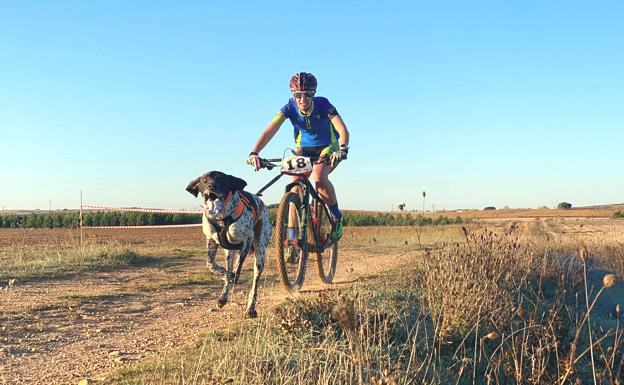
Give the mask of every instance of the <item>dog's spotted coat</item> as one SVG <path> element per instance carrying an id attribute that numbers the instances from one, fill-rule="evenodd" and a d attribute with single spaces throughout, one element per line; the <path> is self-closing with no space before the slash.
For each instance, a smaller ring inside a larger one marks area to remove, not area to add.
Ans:
<path id="1" fill-rule="evenodd" d="M 218 300 L 219 307 L 224 306 L 228 301 L 230 292 L 234 283 L 238 281 L 242 265 L 253 244 L 255 260 L 253 282 L 249 293 L 246 314 L 250 317 L 257 317 L 256 302 L 259 280 L 264 268 L 266 248 L 270 240 L 272 227 L 269 219 L 268 208 L 262 204 L 259 198 L 253 194 L 254 199 L 259 210 L 255 221 L 251 210 L 244 208 L 239 217 L 236 213 L 236 209 L 241 203 L 240 193 L 246 185 L 245 180 L 217 171 L 210 171 L 190 182 L 186 190 L 196 196 L 201 193 L 204 200 L 205 209 L 202 219 L 202 228 L 207 240 L 207 264 L 213 272 L 224 276 L 224 284 L 222 293 Z M 240 245 L 239 255 L 235 272 L 232 268 L 237 250 L 231 250 L 225 249 L 226 259 L 225 268 L 217 263 L 216 258 L 219 241 L 217 230 L 210 221 L 223 225 L 223 220 L 230 215 L 236 220 L 226 230 L 227 240 L 232 244 Z"/>

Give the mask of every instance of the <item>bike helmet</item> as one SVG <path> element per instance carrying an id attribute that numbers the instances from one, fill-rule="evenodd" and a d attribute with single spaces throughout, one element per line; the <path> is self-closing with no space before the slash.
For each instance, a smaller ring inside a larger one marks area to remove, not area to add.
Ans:
<path id="1" fill-rule="evenodd" d="M 316 91 L 317 85 L 317 81 L 315 77 L 311 73 L 303 72 L 294 74 L 291 78 L 290 83 L 290 88 L 292 92 L 299 91 Z"/>

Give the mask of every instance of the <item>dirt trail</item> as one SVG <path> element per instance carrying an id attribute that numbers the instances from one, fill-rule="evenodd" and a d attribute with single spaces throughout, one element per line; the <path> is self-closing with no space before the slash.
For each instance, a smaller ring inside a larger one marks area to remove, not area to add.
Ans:
<path id="1" fill-rule="evenodd" d="M 221 281 L 206 270 L 204 257 L 192 257 L 115 271 L 86 273 L 65 278 L 17 282 L 11 289 L 0 292 L 0 384 L 76 384 L 84 378 L 99 380 L 104 379 L 125 365 L 191 344 L 196 341 L 201 332 L 214 329 L 242 318 L 249 286 L 248 279 L 235 287 L 230 303 L 222 309 L 216 308 L 216 299 L 220 293 Z M 351 285 L 363 276 L 401 265 L 410 257 L 407 252 L 378 254 L 364 253 L 348 250 L 341 252 L 334 288 Z M 258 309 L 260 316 L 288 295 L 278 283 L 275 272 L 274 261 L 270 260 L 260 289 Z M 325 287 L 316 276 L 315 265 L 310 261 L 304 290 L 309 291 Z M 252 264 L 249 260 L 245 267 L 249 275 Z"/>

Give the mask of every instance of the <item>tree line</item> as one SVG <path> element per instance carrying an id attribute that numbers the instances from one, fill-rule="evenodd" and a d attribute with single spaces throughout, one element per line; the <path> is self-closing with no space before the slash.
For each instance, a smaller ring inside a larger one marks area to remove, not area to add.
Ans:
<path id="1" fill-rule="evenodd" d="M 388 213 L 364 214 L 346 213 L 344 221 L 345 225 L 352 226 L 415 226 L 438 225 L 458 224 L 467 223 L 470 219 L 462 219 L 459 215 L 454 219 L 444 216 L 439 216 L 435 218 L 427 217 L 420 214 L 416 215 L 408 214 L 394 214 Z"/>
<path id="2" fill-rule="evenodd" d="M 201 223 L 201 216 L 194 214 L 180 214 L 158 213 L 97 211 L 91 212 L 83 213 L 83 226 L 134 226 L 157 225 L 192 224 Z M 79 213 L 73 212 L 70 213 L 20 214 L 0 215 L 0 228 L 75 228 L 79 227 Z"/>
<path id="3" fill-rule="evenodd" d="M 129 212 L 96 211 L 83 213 L 83 226 L 135 226 L 158 225 L 195 224 L 201 223 L 201 216 L 196 214 L 179 214 L 157 213 Z M 467 219 L 462 219 L 459 215 L 454 219 L 443 216 L 435 218 L 426 217 L 422 215 L 381 213 L 352 213 L 346 212 L 344 222 L 348 226 L 412 226 L 441 225 L 466 223 Z M 16 214 L 0 215 L 0 228 L 79 228 L 79 213 L 75 212 L 65 213 Z M 270 220 L 275 223 L 275 210 L 270 210 Z"/>

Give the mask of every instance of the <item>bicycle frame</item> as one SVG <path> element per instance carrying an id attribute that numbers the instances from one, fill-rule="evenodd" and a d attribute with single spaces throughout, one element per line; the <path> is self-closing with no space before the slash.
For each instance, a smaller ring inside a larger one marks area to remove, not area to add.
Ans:
<path id="1" fill-rule="evenodd" d="M 315 252 L 317 256 L 316 261 L 318 274 L 324 284 L 330 284 L 335 276 L 338 253 L 338 242 L 331 237 L 331 231 L 337 223 L 333 218 L 327 205 L 309 179 L 314 169 L 314 165 L 319 163 L 319 158 L 295 156 L 278 159 L 261 159 L 261 168 L 271 169 L 277 166 L 281 165 L 280 173 L 259 190 L 257 194 L 262 196 L 262 192 L 275 183 L 284 175 L 290 175 L 296 177 L 286 185 L 284 194 L 277 209 L 275 232 L 277 270 L 282 284 L 290 291 L 299 290 L 303 285 L 309 252 Z M 290 231 L 298 229 L 297 235 Z"/>
<path id="2" fill-rule="evenodd" d="M 291 191 L 292 188 L 299 186 L 302 190 L 301 194 L 302 196 L 302 203 L 304 207 L 304 211 L 305 215 L 302 217 L 303 222 L 300 226 L 300 232 L 306 232 L 308 226 L 310 225 L 309 221 L 314 219 L 317 216 L 322 214 L 314 212 L 311 208 L 310 196 L 311 197 L 322 204 L 321 210 L 324 210 L 332 226 L 336 224 L 331 215 L 330 215 L 325 202 L 312 185 L 307 177 L 301 177 L 285 186 L 285 192 Z M 321 236 L 319 229 L 312 228 L 316 231 L 313 231 L 314 240 L 316 247 L 322 251 L 326 248 L 330 246 L 332 242 L 327 239 L 323 242 L 319 237 Z M 313 226 L 317 224 L 312 221 L 311 225 Z"/>
<path id="3" fill-rule="evenodd" d="M 314 199 L 322 203 L 322 208 L 327 216 L 332 226 L 335 225 L 335 221 L 329 213 L 326 203 L 324 201 L 310 182 L 308 176 L 296 176 L 297 179 L 286 185 L 285 192 L 291 191 L 293 187 L 299 186 L 302 190 L 300 194 L 304 208 L 304 214 L 302 218 L 302 222 L 299 225 L 301 235 L 305 233 L 309 224 L 308 222 L 312 215 L 312 211 L 310 207 L 310 195 Z M 321 251 L 328 247 L 333 243 L 329 239 L 321 244 L 320 235 L 318 231 L 313 231 L 315 244 Z M 287 174 L 280 172 L 280 174 L 276 176 L 264 186 L 255 194 L 258 196 L 262 196 L 262 192 L 278 181 L 282 176 Z M 263 159 L 267 162 L 281 161 L 281 159 Z M 272 169 L 275 165 L 269 163 Z"/>

